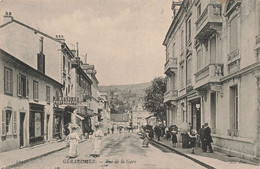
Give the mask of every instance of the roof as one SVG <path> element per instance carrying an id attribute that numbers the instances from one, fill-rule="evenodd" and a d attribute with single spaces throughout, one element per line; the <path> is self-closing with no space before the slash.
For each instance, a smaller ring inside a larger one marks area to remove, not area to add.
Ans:
<path id="1" fill-rule="evenodd" d="M 73 53 L 71 51 L 65 42 L 59 40 L 49 35 L 34 28 L 21 22 L 14 19 L 12 19 L 12 20 L 2 25 L 0 25 L 0 29 L 10 24 L 15 23 L 16 23 L 33 31 L 36 33 L 40 34 L 50 39 L 51 39 L 56 42 L 61 44 L 62 46 L 63 44 L 63 49 L 61 50 L 65 50 L 71 57 L 74 57 Z"/>
<path id="2" fill-rule="evenodd" d="M 31 73 L 29 74 L 35 74 L 35 76 L 39 76 L 46 80 L 48 80 L 54 83 L 60 87 L 64 86 L 63 85 L 57 81 L 48 76 L 37 70 L 25 63 L 8 53 L 0 48 L 0 57 L 2 57 L 9 60 L 9 61 L 14 63 L 14 65 L 17 64 L 19 65 L 19 68 L 23 68 L 20 66 L 22 66 L 29 72 Z"/>

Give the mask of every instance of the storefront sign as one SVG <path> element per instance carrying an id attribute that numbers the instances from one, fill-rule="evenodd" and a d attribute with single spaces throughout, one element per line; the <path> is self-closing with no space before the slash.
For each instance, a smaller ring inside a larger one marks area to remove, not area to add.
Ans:
<path id="1" fill-rule="evenodd" d="M 53 100 L 54 104 L 57 105 L 77 105 L 79 101 L 79 97 L 57 97 L 59 98 L 54 97 Z"/>

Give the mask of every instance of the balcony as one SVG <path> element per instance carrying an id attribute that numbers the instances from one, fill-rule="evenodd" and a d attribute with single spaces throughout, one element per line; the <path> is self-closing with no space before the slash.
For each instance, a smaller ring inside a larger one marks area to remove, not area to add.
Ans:
<path id="1" fill-rule="evenodd" d="M 214 31 L 220 31 L 222 26 L 221 9 L 221 5 L 219 4 L 208 4 L 208 5 L 201 15 L 200 15 L 195 23 L 196 25 L 196 29 L 197 33 L 196 34 L 195 39 L 204 41 L 203 40 L 208 38 Z"/>
<path id="2" fill-rule="evenodd" d="M 178 96 L 178 91 L 176 90 L 171 90 L 167 91 L 164 95 L 164 103 L 169 102 L 167 101 L 172 101 L 176 100 L 176 99 Z"/>
<path id="3" fill-rule="evenodd" d="M 209 83 L 218 83 L 220 78 L 223 77 L 223 64 L 209 64 L 209 65 L 205 67 L 196 73 L 195 74 L 195 82 L 196 80 L 195 87 L 193 88 L 197 89 L 199 88 L 202 89 L 206 89 L 210 87 Z"/>
<path id="4" fill-rule="evenodd" d="M 170 73 L 174 73 L 177 69 L 178 64 L 177 63 L 177 58 L 169 58 L 167 62 L 165 64 L 165 68 L 164 73 L 166 74 Z"/>

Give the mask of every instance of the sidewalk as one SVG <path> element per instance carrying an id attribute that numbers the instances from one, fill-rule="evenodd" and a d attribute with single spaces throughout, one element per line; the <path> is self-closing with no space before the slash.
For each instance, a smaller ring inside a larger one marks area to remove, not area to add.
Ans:
<path id="1" fill-rule="evenodd" d="M 195 147 L 194 150 L 194 154 L 192 153 L 192 149 L 190 148 L 185 148 L 187 149 L 182 148 L 182 143 L 177 143 L 175 148 L 172 144 L 171 140 L 166 140 L 162 138 L 158 142 L 157 139 L 153 139 L 155 142 L 163 144 L 172 149 L 178 153 L 194 161 L 198 161 L 209 165 L 215 168 L 227 168 L 231 169 L 232 168 L 260 168 L 259 164 L 257 164 L 251 161 L 232 156 L 230 156 L 226 154 L 214 151 L 213 153 L 207 153 L 201 151 L 203 150 L 199 147 Z"/>
<path id="2" fill-rule="evenodd" d="M 18 166 L 22 164 L 33 160 L 47 155 L 64 149 L 68 148 L 65 141 L 60 142 L 56 141 L 52 141 L 46 143 L 31 147 L 28 147 L 0 153 L 0 168 L 5 168 L 5 169 L 14 167 Z M 78 143 L 81 143 L 87 140 L 88 139 L 83 139 Z"/>

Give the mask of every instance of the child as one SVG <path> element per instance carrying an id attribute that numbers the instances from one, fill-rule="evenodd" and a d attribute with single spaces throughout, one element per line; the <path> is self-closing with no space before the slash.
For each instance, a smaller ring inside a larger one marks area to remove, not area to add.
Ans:
<path id="1" fill-rule="evenodd" d="M 171 133 L 172 133 L 172 141 L 173 147 L 176 147 L 177 139 L 177 133 L 174 129 Z"/>
<path id="2" fill-rule="evenodd" d="M 80 139 L 76 131 L 77 129 L 78 128 L 74 126 L 72 127 L 72 131 L 67 137 L 67 139 L 69 143 L 70 148 L 69 149 L 69 158 L 73 158 L 77 157 L 77 150 L 78 142 Z"/>
<path id="3" fill-rule="evenodd" d="M 142 144 L 143 147 L 148 147 L 149 143 L 149 138 L 150 140 L 149 134 L 149 130 L 146 130 L 145 134 L 144 132 L 144 137 L 145 137 Z"/>

